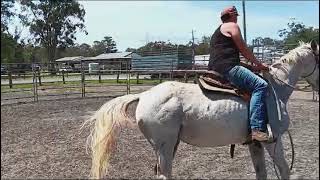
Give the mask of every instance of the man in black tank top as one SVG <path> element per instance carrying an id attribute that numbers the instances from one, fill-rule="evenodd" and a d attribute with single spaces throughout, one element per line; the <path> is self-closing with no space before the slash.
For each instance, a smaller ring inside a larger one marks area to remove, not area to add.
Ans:
<path id="1" fill-rule="evenodd" d="M 266 131 L 266 110 L 265 99 L 268 86 L 267 82 L 240 64 L 239 52 L 247 59 L 256 65 L 254 69 L 269 71 L 268 67 L 256 60 L 255 55 L 251 52 L 242 38 L 239 26 L 237 24 L 237 19 L 238 13 L 236 8 L 233 6 L 224 9 L 221 14 L 222 25 L 219 26 L 211 37 L 210 48 L 210 55 L 208 69 L 216 71 L 220 73 L 233 84 L 239 88 L 252 92 L 252 96 L 250 102 L 250 111 L 249 115 L 251 132 L 250 138 L 253 140 L 262 141 L 269 141 Z"/>

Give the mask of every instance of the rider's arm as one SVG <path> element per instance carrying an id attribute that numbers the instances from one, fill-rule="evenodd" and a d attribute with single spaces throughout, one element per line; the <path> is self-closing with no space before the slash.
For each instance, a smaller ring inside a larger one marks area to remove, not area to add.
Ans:
<path id="1" fill-rule="evenodd" d="M 230 24 L 229 29 L 228 33 L 229 32 L 234 42 L 238 48 L 241 54 L 247 59 L 258 66 L 262 64 L 257 60 L 252 52 L 251 52 L 242 38 L 239 26 L 235 23 L 234 23 Z"/>

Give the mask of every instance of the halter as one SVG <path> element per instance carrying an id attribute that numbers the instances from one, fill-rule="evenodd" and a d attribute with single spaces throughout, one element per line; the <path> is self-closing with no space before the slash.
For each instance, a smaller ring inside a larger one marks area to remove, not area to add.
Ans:
<path id="1" fill-rule="evenodd" d="M 285 82 L 279 78 L 278 79 L 277 72 L 279 69 L 278 67 L 276 71 L 276 72 L 272 74 L 270 73 L 273 78 L 279 81 L 283 84 L 290 87 L 290 88 L 295 89 L 295 87 Z M 283 71 L 287 71 L 284 73 L 288 73 L 289 72 L 286 68 L 282 66 L 281 70 Z"/>
<path id="2" fill-rule="evenodd" d="M 315 65 L 312 71 L 312 72 L 305 76 L 303 76 L 301 77 L 306 78 L 310 76 L 315 72 L 317 66 L 317 64 L 319 68 L 319 54 L 317 55 L 314 51 L 313 54 L 315 58 L 314 57 L 315 63 Z"/>
<path id="3" fill-rule="evenodd" d="M 318 55 L 314 52 L 313 52 L 315 63 L 315 65 L 311 73 L 310 72 L 307 76 L 303 76 L 301 77 L 306 78 L 310 76 L 314 73 L 317 66 L 317 64 L 319 68 L 319 53 Z M 288 86 L 293 89 L 295 89 L 297 88 L 285 82 L 277 77 L 276 73 L 272 74 L 271 74 L 273 78 L 274 78 L 281 82 L 281 83 L 286 85 L 287 86 Z M 288 73 L 288 70 L 287 69 L 283 67 L 284 68 L 280 70 L 284 70 L 283 69 Z M 277 71 L 279 70 L 278 68 Z"/>

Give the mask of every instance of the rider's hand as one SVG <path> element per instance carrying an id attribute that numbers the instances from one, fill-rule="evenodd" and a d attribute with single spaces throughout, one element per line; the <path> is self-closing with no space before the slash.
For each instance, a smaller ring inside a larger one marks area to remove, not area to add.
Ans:
<path id="1" fill-rule="evenodd" d="M 256 70 L 263 71 L 269 71 L 270 70 L 269 66 L 265 65 L 267 64 L 259 63 L 255 68 Z"/>

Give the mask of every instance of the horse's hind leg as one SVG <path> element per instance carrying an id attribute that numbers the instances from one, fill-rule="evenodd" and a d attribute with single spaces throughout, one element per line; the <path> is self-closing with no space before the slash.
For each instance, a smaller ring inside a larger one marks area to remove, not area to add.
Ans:
<path id="1" fill-rule="evenodd" d="M 281 139 L 281 137 L 278 137 L 276 142 L 271 144 L 266 144 L 265 146 L 270 156 L 271 157 L 278 168 L 280 172 L 281 179 L 289 179 L 289 174 L 290 172 L 289 167 L 286 161 L 284 156 L 283 145 Z"/>
<path id="2" fill-rule="evenodd" d="M 172 166 L 174 154 L 174 145 L 176 144 L 168 142 L 161 145 L 160 149 L 158 150 L 159 154 L 158 153 L 159 161 L 159 166 L 160 174 L 158 177 L 162 179 L 164 179 L 171 178 L 172 170 Z"/>
<path id="3" fill-rule="evenodd" d="M 170 178 L 172 170 L 172 163 L 174 156 L 175 149 L 179 136 L 180 126 L 181 128 L 183 114 L 182 107 L 177 98 L 172 97 L 167 99 L 160 104 L 155 104 L 151 106 L 150 103 L 145 102 L 148 106 L 142 103 L 141 106 L 138 106 L 136 115 L 138 124 L 141 131 L 148 140 L 153 147 L 156 153 L 158 159 L 159 167 L 154 168 L 157 172 L 158 177 L 163 178 Z M 150 109 L 150 107 L 155 107 L 159 108 L 155 111 L 155 109 Z M 141 102 L 143 101 L 141 98 Z"/>
<path id="4" fill-rule="evenodd" d="M 174 127 L 173 125 L 169 128 L 160 124 L 150 126 L 142 121 L 139 121 L 138 124 L 141 131 L 147 139 L 152 146 L 155 151 L 157 159 L 158 162 L 154 168 L 155 172 L 158 177 L 162 179 L 171 178 L 172 169 L 172 165 L 173 159 L 179 143 L 179 126 Z"/>
<path id="5" fill-rule="evenodd" d="M 154 169 L 155 175 L 160 176 L 160 168 L 159 164 L 161 164 L 160 160 L 160 156 L 159 152 L 156 152 L 156 154 L 158 162 L 155 164 Z M 178 138 L 174 147 L 172 160 L 173 160 L 177 151 L 178 146 L 180 142 L 180 139 Z"/>
<path id="6" fill-rule="evenodd" d="M 154 169 L 158 178 L 164 179 L 171 178 L 172 170 L 172 164 L 174 157 L 176 151 L 179 143 L 179 126 L 175 127 L 174 126 L 170 128 L 165 127 L 162 125 L 157 125 L 150 127 L 147 125 L 139 122 L 140 128 L 145 136 L 153 147 L 156 153 L 157 159 L 158 161 Z"/>
<path id="7" fill-rule="evenodd" d="M 260 143 L 256 142 L 249 144 L 249 149 L 251 156 L 254 167 L 256 174 L 256 179 L 266 179 L 267 177 L 266 167 L 265 162 L 264 149 Z"/>

